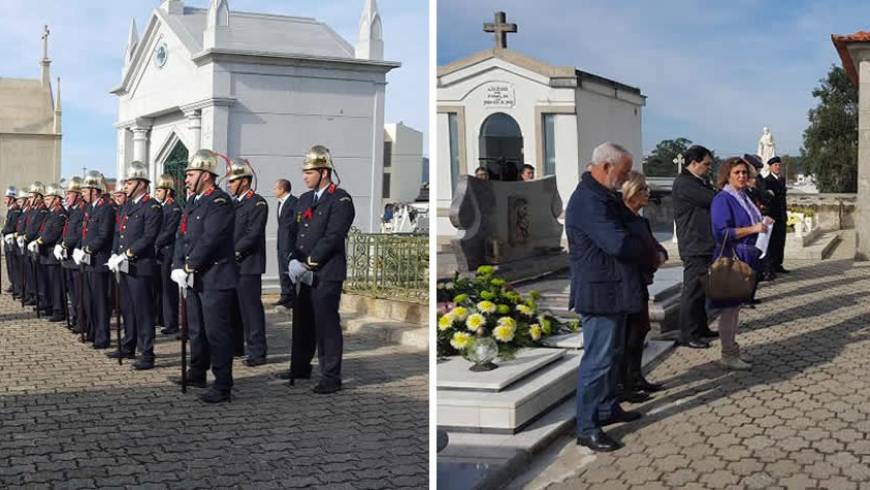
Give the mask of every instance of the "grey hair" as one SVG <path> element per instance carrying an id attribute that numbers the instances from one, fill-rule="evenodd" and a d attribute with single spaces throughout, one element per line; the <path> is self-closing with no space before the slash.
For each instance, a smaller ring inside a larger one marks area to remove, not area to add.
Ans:
<path id="1" fill-rule="evenodd" d="M 633 155 L 626 149 L 622 146 L 611 142 L 606 142 L 597 146 L 593 151 L 591 165 L 595 166 L 607 163 L 616 164 L 622 159 L 626 157 L 633 159 Z"/>

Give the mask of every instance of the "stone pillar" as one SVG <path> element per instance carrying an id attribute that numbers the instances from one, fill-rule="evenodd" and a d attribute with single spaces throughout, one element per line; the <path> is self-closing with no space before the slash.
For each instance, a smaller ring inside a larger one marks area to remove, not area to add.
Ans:
<path id="1" fill-rule="evenodd" d="M 857 234 L 856 260 L 870 260 L 870 49 L 854 49 L 853 55 L 858 68 L 859 80 L 858 163 L 857 192 L 855 227 Z"/>
<path id="2" fill-rule="evenodd" d="M 191 156 L 201 149 L 201 131 L 202 127 L 201 118 L 201 110 L 195 110 L 184 113 L 187 118 L 190 137 L 189 155 Z"/>
<path id="3" fill-rule="evenodd" d="M 132 128 L 133 136 L 133 161 L 139 161 L 148 164 L 147 153 L 150 128 L 138 126 Z"/>

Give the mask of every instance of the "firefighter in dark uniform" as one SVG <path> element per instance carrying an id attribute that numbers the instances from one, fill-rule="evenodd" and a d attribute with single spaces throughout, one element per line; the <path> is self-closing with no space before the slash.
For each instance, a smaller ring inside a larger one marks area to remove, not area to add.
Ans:
<path id="1" fill-rule="evenodd" d="M 296 218 L 291 228 L 292 249 L 288 271 L 291 282 L 299 288 L 294 311 L 290 371 L 286 376 L 292 378 L 309 378 L 311 373 L 311 360 L 317 350 L 321 379 L 312 391 L 321 394 L 333 393 L 341 389 L 341 367 L 343 342 L 340 324 L 339 307 L 342 285 L 346 277 L 346 260 L 345 241 L 355 216 L 354 204 L 350 195 L 333 182 L 335 169 L 328 148 L 318 145 L 310 149 L 304 160 L 303 179 L 308 191 L 300 197 L 296 205 Z"/>
<path id="2" fill-rule="evenodd" d="M 28 196 L 22 196 L 21 210 L 15 228 L 14 250 L 18 257 L 17 262 L 18 266 L 19 290 L 19 298 L 23 298 L 23 305 L 27 305 L 34 304 L 29 293 L 28 279 L 30 275 L 29 267 L 29 263 L 27 259 L 25 246 L 26 242 L 25 238 L 27 221 L 30 211 L 32 199 Z"/>
<path id="3" fill-rule="evenodd" d="M 162 209 L 159 203 L 148 195 L 148 166 L 135 160 L 128 166 L 124 189 L 126 198 L 119 212 L 119 231 L 113 254 L 108 261 L 108 269 L 120 277 L 120 300 L 123 304 L 125 336 L 121 349 L 108 355 L 113 358 L 122 357 L 133 358 L 137 349 L 141 357 L 131 366 L 136 370 L 148 370 L 154 367 L 154 346 L 155 331 L 153 301 L 153 283 L 156 273 L 155 244 L 162 222 Z"/>
<path id="4" fill-rule="evenodd" d="M 82 181 L 81 177 L 74 176 L 68 181 L 66 189 L 66 204 L 68 216 L 66 224 L 63 230 L 62 239 L 55 247 L 55 256 L 61 258 L 62 269 L 66 272 L 67 290 L 72 306 L 69 311 L 74 332 L 81 333 L 82 323 L 78 317 L 79 311 L 78 307 L 85 279 L 82 275 L 80 268 L 72 259 L 72 251 L 81 246 L 82 232 L 82 226 L 85 210 L 85 204 L 81 195 L 81 185 Z"/>
<path id="5" fill-rule="evenodd" d="M 265 315 L 262 300 L 262 276 L 266 267 L 266 245 L 265 232 L 268 216 L 268 205 L 264 198 L 252 190 L 253 172 L 249 162 L 239 159 L 232 163 L 228 180 L 229 191 L 235 200 L 235 216 L 234 247 L 235 259 L 239 267 L 239 285 L 237 289 L 237 305 L 243 327 L 246 358 L 244 364 L 251 367 L 265 364 L 267 351 L 265 331 Z"/>
<path id="6" fill-rule="evenodd" d="M 49 302 L 47 280 L 44 267 L 40 264 L 37 241 L 41 228 L 49 213 L 45 205 L 43 197 L 46 187 L 40 182 L 36 182 L 30 187 L 31 203 L 30 213 L 26 220 L 25 239 L 28 263 L 27 270 L 32 271 L 28 280 L 31 297 L 35 298 L 38 293 L 38 307 L 41 313 L 51 314 Z M 39 291 L 35 290 L 38 286 Z"/>
<path id="7" fill-rule="evenodd" d="M 159 267 L 159 276 L 161 300 L 160 305 L 162 309 L 163 323 L 164 327 L 160 332 L 167 335 L 179 333 L 178 322 L 179 307 L 178 286 L 170 279 L 174 246 L 182 213 L 181 207 L 175 200 L 174 195 L 176 183 L 174 177 L 170 174 L 165 174 L 160 177 L 156 188 L 155 196 L 162 206 L 162 223 L 160 232 L 155 243 L 156 257 Z"/>
<path id="8" fill-rule="evenodd" d="M 15 231 L 18 218 L 22 214 L 22 210 L 17 201 L 17 190 L 13 185 L 7 188 L 4 199 L 7 209 L 6 218 L 2 232 L 4 243 L 4 251 L 7 263 L 7 276 L 9 280 L 9 286 L 6 292 L 12 292 L 14 298 L 19 297 L 19 275 L 17 263 L 19 255 L 17 254 L 15 240 Z"/>
<path id="9" fill-rule="evenodd" d="M 106 192 L 105 179 L 100 172 L 92 170 L 84 176 L 81 187 L 83 196 L 86 203 L 82 226 L 82 239 L 79 247 L 73 251 L 73 258 L 76 264 L 83 264 L 86 275 L 84 295 L 86 299 L 86 316 L 89 332 L 88 339 L 93 341 L 94 349 L 106 349 L 110 347 L 110 306 L 109 301 L 110 273 L 106 264 L 111 255 L 113 232 L 115 221 L 115 208 Z"/>
<path id="10" fill-rule="evenodd" d="M 172 279 L 179 287 L 186 288 L 186 300 L 191 347 L 190 369 L 187 377 L 191 385 L 205 387 L 206 373 L 210 366 L 215 379 L 209 390 L 200 399 L 209 403 L 229 402 L 233 385 L 232 368 L 233 354 L 232 327 L 229 320 L 231 304 L 234 300 L 234 290 L 238 285 L 238 267 L 235 261 L 232 235 L 234 231 L 235 212 L 230 196 L 216 186 L 218 155 L 211 151 L 202 149 L 193 156 L 186 170 L 185 185 L 192 194 L 184 211 L 174 252 Z"/>
<path id="11" fill-rule="evenodd" d="M 58 184 L 51 184 L 46 186 L 44 202 L 49 213 L 41 225 L 39 235 L 35 242 L 38 252 L 40 265 L 44 271 L 47 305 L 51 312 L 50 322 L 65 321 L 62 276 L 60 261 L 54 252 L 56 246 L 62 239 L 63 231 L 66 225 L 68 213 L 62 204 L 62 190 Z"/>

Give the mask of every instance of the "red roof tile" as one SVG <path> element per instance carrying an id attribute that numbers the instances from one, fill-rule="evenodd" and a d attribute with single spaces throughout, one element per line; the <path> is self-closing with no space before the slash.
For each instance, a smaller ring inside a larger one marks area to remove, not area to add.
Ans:
<path id="1" fill-rule="evenodd" d="M 859 31 L 855 33 L 846 35 L 832 35 L 831 37 L 840 57 L 844 67 L 851 81 L 857 86 L 859 82 L 859 79 L 855 64 L 847 48 L 848 45 L 854 43 L 870 43 L 870 32 L 866 31 Z"/>

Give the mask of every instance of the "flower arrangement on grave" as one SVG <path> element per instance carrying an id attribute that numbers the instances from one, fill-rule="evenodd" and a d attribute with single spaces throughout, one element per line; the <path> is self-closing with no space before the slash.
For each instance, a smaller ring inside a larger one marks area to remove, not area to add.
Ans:
<path id="1" fill-rule="evenodd" d="M 473 277 L 467 278 L 456 275 L 453 280 L 439 283 L 437 287 L 438 312 L 437 319 L 437 350 L 439 357 L 461 354 L 467 357 L 478 339 L 491 338 L 498 347 L 498 356 L 504 359 L 511 358 L 518 348 L 540 346 L 543 339 L 554 334 L 571 332 L 579 330 L 579 322 L 562 322 L 548 312 L 540 311 L 537 305 L 540 294 L 534 290 L 523 296 L 503 279 L 496 276 L 494 266 L 480 266 Z"/>

